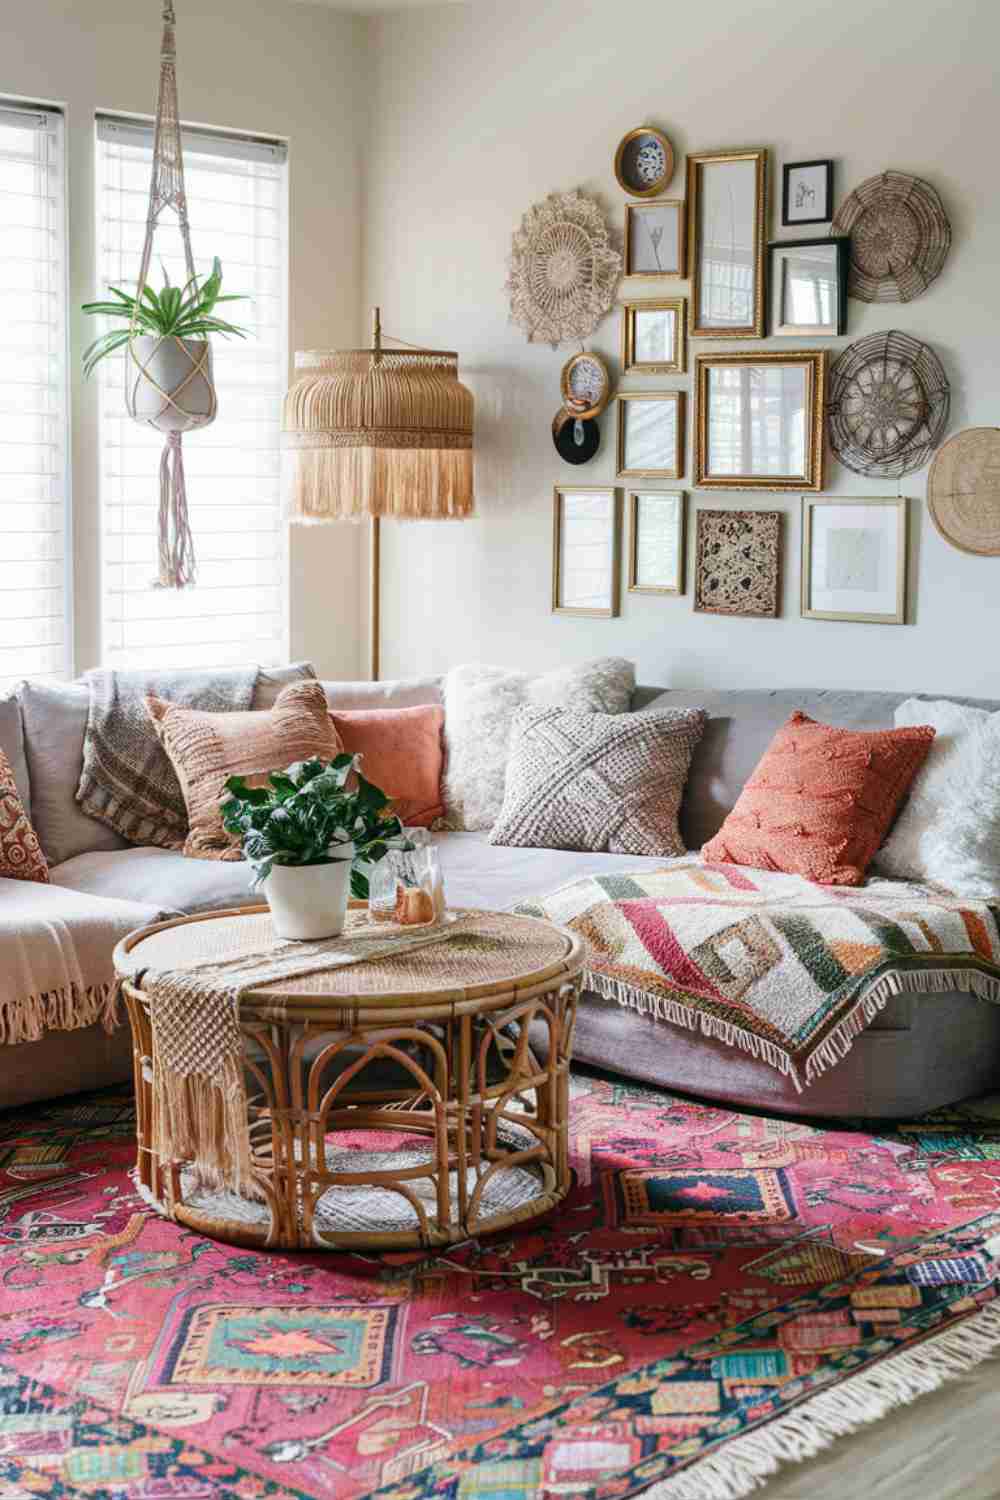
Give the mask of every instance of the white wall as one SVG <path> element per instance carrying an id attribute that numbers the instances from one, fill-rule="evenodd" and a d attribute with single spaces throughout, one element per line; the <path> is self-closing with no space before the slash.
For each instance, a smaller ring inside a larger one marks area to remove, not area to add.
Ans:
<path id="1" fill-rule="evenodd" d="M 776 184 L 782 161 L 836 157 L 839 195 L 885 167 L 915 172 L 938 187 L 951 218 L 955 242 L 944 272 L 928 293 L 912 305 L 872 307 L 851 300 L 848 339 L 895 326 L 932 343 L 952 380 L 952 429 L 1000 422 L 997 331 L 1000 201 L 994 189 L 999 118 L 995 68 L 1000 45 L 1000 7 L 990 0 L 798 0 L 718 0 L 708 6 L 636 0 L 579 5 L 579 0 L 515 0 L 503 6 L 480 3 L 384 18 L 373 24 L 377 81 L 371 112 L 373 153 L 368 162 L 366 236 L 367 300 L 382 302 L 384 326 L 408 340 L 459 349 L 464 377 L 477 396 L 477 521 L 384 526 L 383 675 L 432 670 L 473 658 L 541 667 L 611 651 L 635 658 L 642 680 L 679 685 L 835 685 L 959 691 L 1000 696 L 996 657 L 1000 560 L 968 557 L 942 541 L 926 513 L 924 472 L 902 481 L 913 502 L 912 624 L 894 628 L 799 619 L 799 496 L 703 492 L 688 503 L 779 508 L 786 514 L 784 608 L 777 622 L 694 616 L 690 600 L 623 595 L 622 617 L 611 622 L 550 615 L 551 492 L 554 483 L 611 481 L 615 413 L 604 416 L 602 453 L 583 470 L 562 464 L 550 443 L 561 365 L 572 349 L 531 346 L 507 320 L 504 268 L 512 231 L 525 209 L 552 190 L 579 187 L 599 194 L 617 227 L 625 200 L 612 175 L 613 149 L 626 130 L 645 121 L 662 124 L 680 153 L 726 146 L 768 145 Z M 847 494 L 896 494 L 895 484 L 860 479 L 830 460 L 827 490 Z M 618 316 L 603 321 L 592 344 L 617 366 Z M 690 389 L 690 378 L 637 381 L 627 383 Z M 770 237 L 795 237 L 773 212 Z M 684 196 L 680 169 L 669 195 Z"/>
<path id="2" fill-rule="evenodd" d="M 354 343 L 362 330 L 362 222 L 361 147 L 366 119 L 369 43 L 367 22 L 317 5 L 290 4 L 282 0 L 201 0 L 197 5 L 178 3 L 179 97 L 184 121 L 289 138 L 290 146 L 290 349 Z M 93 114 L 99 109 L 152 114 L 159 72 L 160 6 L 155 0 L 7 0 L 0 18 L 0 92 L 66 105 L 71 203 L 71 309 L 95 292 L 93 148 Z M 324 675 L 351 677 L 359 672 L 359 533 L 346 525 L 322 531 L 292 532 L 290 645 L 293 657 L 311 657 Z M 98 384 L 81 380 L 79 352 L 92 335 L 77 311 L 73 314 L 73 471 L 76 665 L 80 671 L 99 661 Z"/>

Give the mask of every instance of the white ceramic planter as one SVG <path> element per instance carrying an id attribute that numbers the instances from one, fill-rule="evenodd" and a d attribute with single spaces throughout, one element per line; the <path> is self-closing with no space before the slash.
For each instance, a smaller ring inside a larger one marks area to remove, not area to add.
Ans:
<path id="1" fill-rule="evenodd" d="M 345 923 L 354 845 L 344 845 L 331 852 L 332 864 L 306 866 L 273 866 L 263 886 L 271 911 L 275 933 L 279 937 L 296 940 L 317 940 L 341 934 Z"/>
<path id="2" fill-rule="evenodd" d="M 216 402 L 212 381 L 212 350 L 207 340 L 188 340 L 152 335 L 139 335 L 134 339 L 126 361 L 125 388 L 126 404 L 130 415 L 164 432 L 185 431 L 207 425 L 214 419 Z M 166 400 L 162 392 L 170 393 L 172 401 Z"/>

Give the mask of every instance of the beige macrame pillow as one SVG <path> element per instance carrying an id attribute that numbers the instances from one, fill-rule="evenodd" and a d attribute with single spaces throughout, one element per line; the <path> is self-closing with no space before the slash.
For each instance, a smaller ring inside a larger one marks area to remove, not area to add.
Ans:
<path id="1" fill-rule="evenodd" d="M 328 760 L 339 753 L 342 747 L 330 717 L 325 693 L 318 682 L 306 681 L 284 688 L 270 711 L 228 712 L 217 713 L 181 708 L 149 694 L 145 704 L 162 744 L 173 765 L 185 799 L 190 829 L 182 851 L 190 857 L 238 860 L 242 855 L 223 825 L 219 806 L 228 777 L 238 775 L 262 782 L 268 773 L 304 759 L 317 758 Z"/>

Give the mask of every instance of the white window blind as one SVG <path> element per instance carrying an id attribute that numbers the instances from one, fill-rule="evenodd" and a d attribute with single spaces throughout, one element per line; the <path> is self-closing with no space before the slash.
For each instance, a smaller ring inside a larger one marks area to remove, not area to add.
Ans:
<path id="1" fill-rule="evenodd" d="M 102 393 L 101 462 L 103 528 L 102 657 L 107 666 L 220 666 L 254 661 L 270 665 L 287 657 L 287 594 L 284 538 L 280 515 L 279 435 L 281 402 L 287 379 L 287 214 L 286 147 L 279 143 L 184 131 L 185 172 L 192 243 L 198 273 L 210 271 L 213 255 L 222 260 L 225 293 L 245 293 L 251 301 L 224 304 L 219 315 L 250 330 L 248 339 L 214 337 L 212 344 L 219 413 L 214 424 L 183 438 L 188 500 L 197 561 L 197 584 L 181 592 L 154 589 L 161 435 L 130 420 L 124 406 L 124 355 L 107 359 L 99 367 Z M 152 158 L 152 126 L 99 116 L 97 188 L 100 283 L 134 291 L 143 244 Z M 176 215 L 167 210 L 158 227 L 149 281 L 158 291 L 164 266 L 175 285 L 186 279 Z"/>
<path id="2" fill-rule="evenodd" d="M 63 677 L 71 670 L 68 567 L 66 291 L 66 216 L 62 117 L 56 111 L 0 105 L 0 691 L 10 688 L 22 677 Z"/>

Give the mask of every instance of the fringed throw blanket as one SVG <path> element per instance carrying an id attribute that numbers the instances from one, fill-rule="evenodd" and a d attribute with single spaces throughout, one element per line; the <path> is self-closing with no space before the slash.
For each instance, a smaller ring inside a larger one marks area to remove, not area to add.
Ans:
<path id="1" fill-rule="evenodd" d="M 691 855 L 654 871 L 587 877 L 517 910 L 569 926 L 589 942 L 588 987 L 620 1003 L 739 1048 L 788 1075 L 799 1089 L 844 1057 L 857 1036 L 894 994 L 960 990 L 1000 1004 L 1000 905 L 960 900 L 919 885 L 875 879 L 860 888 L 820 887 L 798 876 L 726 865 L 710 865 Z"/>
<path id="2" fill-rule="evenodd" d="M 87 674 L 90 702 L 81 778 L 75 798 L 85 814 L 109 826 L 131 844 L 177 849 L 183 846 L 188 829 L 185 802 L 177 776 L 149 718 L 144 701 L 148 693 L 186 707 L 209 711 L 238 711 L 251 709 L 258 670 L 253 667 L 213 672 L 122 672 L 100 669 Z"/>
<path id="3" fill-rule="evenodd" d="M 385 937 L 351 938 L 349 926 L 342 936 L 317 942 L 275 941 L 268 916 L 240 918 L 232 924 L 234 948 L 186 967 L 159 971 L 149 969 L 131 976 L 148 997 L 153 1043 L 155 1137 L 165 1159 L 189 1159 L 201 1180 L 214 1189 L 231 1189 L 245 1196 L 258 1196 L 252 1179 L 240 1006 L 243 995 L 266 984 L 403 953 L 446 940 L 465 927 L 463 922 L 431 933 Z"/>

